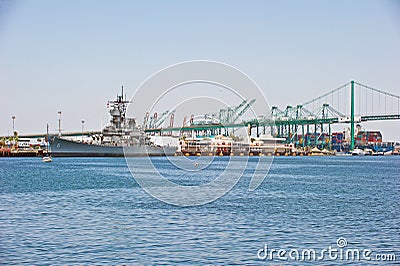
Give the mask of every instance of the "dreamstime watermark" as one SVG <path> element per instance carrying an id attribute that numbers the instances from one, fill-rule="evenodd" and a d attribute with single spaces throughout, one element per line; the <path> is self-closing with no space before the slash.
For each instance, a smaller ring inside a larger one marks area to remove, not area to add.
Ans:
<path id="1" fill-rule="evenodd" d="M 278 249 L 270 248 L 266 243 L 263 248 L 259 249 L 257 253 L 257 258 L 261 260 L 276 261 L 322 261 L 326 260 L 343 261 L 367 261 L 390 262 L 396 261 L 396 253 L 383 253 L 375 252 L 370 249 L 365 249 L 349 248 L 346 238 L 341 237 L 337 239 L 336 246 L 328 246 L 328 248 L 318 249 L 308 248 L 310 249 Z"/>
<path id="2" fill-rule="evenodd" d="M 210 85 L 216 87 L 217 92 L 223 90 L 241 100 L 256 99 L 256 103 L 249 110 L 253 120 L 270 109 L 264 94 L 250 77 L 237 69 L 224 63 L 209 61 L 189 61 L 170 66 L 156 73 L 146 80 L 136 91 L 127 110 L 145 105 L 148 114 L 153 113 L 157 105 L 170 95 L 181 89 L 179 96 L 185 95 L 185 99 L 180 98 L 177 102 L 173 102 L 174 99 L 168 101 L 172 109 L 176 109 L 181 104 L 201 97 L 219 101 L 229 107 L 227 96 L 205 95 L 201 89 L 186 97 L 185 85 Z M 171 173 L 181 176 L 196 177 L 196 172 L 201 171 L 211 164 L 216 158 L 212 156 L 198 158 L 194 161 L 185 157 L 174 157 L 170 147 L 163 147 L 170 165 L 169 179 L 150 156 L 159 152 L 160 147 L 144 145 L 141 147 L 146 150 L 147 157 L 142 160 L 137 160 L 131 157 L 132 147 L 124 147 L 124 153 L 126 161 L 132 175 L 136 181 L 147 193 L 161 201 L 178 206 L 193 206 L 206 204 L 220 198 L 232 189 L 243 175 L 248 164 L 249 156 L 230 157 L 223 171 L 219 171 L 217 177 L 208 183 L 199 185 L 182 185 L 171 181 Z M 251 169 L 251 178 L 248 190 L 253 191 L 263 182 L 272 164 L 273 156 L 259 158 L 256 166 Z M 203 111 L 208 113 L 207 106 L 203 106 Z M 219 126 L 226 126 L 220 122 Z"/>

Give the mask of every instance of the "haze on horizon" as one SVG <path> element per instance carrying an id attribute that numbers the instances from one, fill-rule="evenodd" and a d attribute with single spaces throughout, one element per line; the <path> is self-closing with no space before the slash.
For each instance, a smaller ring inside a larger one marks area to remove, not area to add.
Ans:
<path id="1" fill-rule="evenodd" d="M 270 105 L 275 105 L 283 109 L 287 106 L 302 103 L 352 80 L 398 95 L 400 90 L 400 3 L 395 1 L 291 1 L 208 1 L 194 2 L 172 1 L 41 1 L 0 1 L 0 82 L 2 105 L 0 120 L 0 135 L 8 135 L 12 130 L 12 115 L 16 116 L 16 130 L 21 134 L 45 132 L 47 122 L 53 132 L 57 130 L 58 111 L 62 110 L 62 128 L 66 131 L 80 131 L 81 120 L 85 120 L 85 129 L 98 130 L 109 120 L 105 102 L 114 98 L 123 84 L 129 98 L 144 80 L 156 72 L 170 65 L 189 60 L 211 60 L 228 64 L 239 69 L 251 77 L 263 91 Z M 382 130 L 384 140 L 400 140 L 400 121 L 393 121 L 363 123 L 363 127 L 369 130 Z M 145 110 L 134 110 L 138 123 L 142 123 Z M 175 121 L 180 125 L 183 114 Z"/>

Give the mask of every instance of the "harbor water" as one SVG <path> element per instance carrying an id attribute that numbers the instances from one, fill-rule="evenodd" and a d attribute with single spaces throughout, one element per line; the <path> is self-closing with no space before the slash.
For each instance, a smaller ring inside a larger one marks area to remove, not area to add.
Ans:
<path id="1" fill-rule="evenodd" d="M 248 189 L 252 173 L 258 157 L 250 157 L 245 173 L 234 188 L 221 198 L 211 203 L 195 207 L 179 207 L 166 204 L 147 194 L 135 181 L 129 171 L 124 158 L 54 158 L 53 163 L 41 163 L 41 158 L 0 158 L 0 263 L 37 265 L 56 264 L 223 264 L 270 264 L 299 265 L 316 262 L 262 258 L 259 251 L 267 246 L 271 249 L 314 249 L 318 251 L 330 247 L 338 248 L 338 238 L 345 239 L 348 249 L 371 250 L 374 260 L 376 254 L 395 254 L 397 262 L 372 262 L 381 265 L 400 262 L 400 156 L 376 157 L 339 157 L 276 157 L 264 182 L 254 192 Z M 182 175 L 163 157 L 152 158 L 155 165 L 169 176 L 176 183 L 197 185 L 210 181 L 213 175 L 208 171 L 200 171 L 195 174 Z M 326 258 L 318 262 L 324 265 L 340 265 L 360 262 Z M 227 162 L 230 157 L 216 157 L 210 167 L 215 167 L 216 174 Z M 144 158 L 133 158 L 139 162 Z M 372 261 L 362 261 L 364 265 Z"/>

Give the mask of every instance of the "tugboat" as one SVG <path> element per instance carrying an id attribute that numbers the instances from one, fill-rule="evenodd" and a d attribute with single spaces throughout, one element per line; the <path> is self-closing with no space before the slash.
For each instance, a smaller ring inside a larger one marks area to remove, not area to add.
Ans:
<path id="1" fill-rule="evenodd" d="M 60 135 L 51 137 L 51 148 L 53 157 L 73 157 L 77 156 L 104 157 L 143 156 L 159 156 L 174 155 L 178 145 L 167 145 L 163 146 L 159 144 L 155 144 L 151 142 L 149 137 L 145 133 L 137 124 L 135 119 L 126 117 L 126 112 L 129 102 L 124 95 L 122 86 L 122 94 L 117 96 L 116 100 L 112 101 L 108 101 L 107 105 L 111 118 L 110 122 L 100 133 L 89 136 L 90 141 L 79 141 L 68 139 Z"/>

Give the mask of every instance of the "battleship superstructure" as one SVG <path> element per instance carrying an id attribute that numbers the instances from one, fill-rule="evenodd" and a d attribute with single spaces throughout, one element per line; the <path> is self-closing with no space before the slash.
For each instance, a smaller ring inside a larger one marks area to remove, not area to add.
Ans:
<path id="1" fill-rule="evenodd" d="M 108 101 L 107 105 L 111 118 L 110 123 L 102 130 L 100 134 L 89 136 L 89 140 L 85 141 L 79 141 L 68 139 L 60 135 L 51 137 L 51 149 L 54 156 L 139 156 L 158 156 L 173 155 L 178 147 L 174 146 L 162 146 L 153 144 L 143 130 L 137 124 L 135 119 L 126 117 L 126 112 L 129 102 L 124 95 L 122 87 L 122 94 L 117 96 L 116 100 L 112 101 Z"/>

